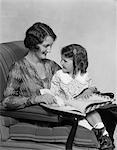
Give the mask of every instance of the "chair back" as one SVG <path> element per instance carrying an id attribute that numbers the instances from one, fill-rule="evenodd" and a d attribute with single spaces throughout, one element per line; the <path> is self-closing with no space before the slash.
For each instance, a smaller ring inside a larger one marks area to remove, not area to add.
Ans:
<path id="1" fill-rule="evenodd" d="M 23 41 L 12 41 L 14 42 L 1 43 L 0 46 L 0 102 L 2 102 L 3 98 L 3 94 L 5 87 L 6 89 L 8 75 L 9 71 L 11 68 L 11 67 L 15 62 L 16 61 L 20 60 L 22 58 L 27 54 L 28 50 L 28 49 L 25 48 Z"/>

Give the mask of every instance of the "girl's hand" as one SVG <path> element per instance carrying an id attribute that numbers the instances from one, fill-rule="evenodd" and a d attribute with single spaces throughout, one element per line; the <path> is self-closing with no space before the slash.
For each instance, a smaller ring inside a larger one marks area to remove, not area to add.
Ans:
<path id="1" fill-rule="evenodd" d="M 92 89 L 87 89 L 87 90 L 83 92 L 82 98 L 85 99 L 87 99 L 93 94 Z"/>
<path id="2" fill-rule="evenodd" d="M 46 93 L 48 94 L 44 94 L 36 97 L 35 100 L 35 104 L 38 104 L 42 102 L 46 104 L 52 104 L 57 103 L 56 98 L 50 94 Z"/>
<path id="3" fill-rule="evenodd" d="M 90 87 L 92 88 L 88 88 L 83 91 L 84 92 L 80 94 L 77 98 L 88 99 L 93 93 L 96 89 L 94 88 L 96 87 Z"/>
<path id="4" fill-rule="evenodd" d="M 97 92 L 97 88 L 95 87 L 89 87 L 91 88 L 87 88 L 89 89 L 93 92 L 95 92 L 93 93 Z"/>

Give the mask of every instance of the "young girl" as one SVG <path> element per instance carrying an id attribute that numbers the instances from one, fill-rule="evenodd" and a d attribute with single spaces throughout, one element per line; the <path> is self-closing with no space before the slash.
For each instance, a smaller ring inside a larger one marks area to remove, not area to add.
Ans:
<path id="1" fill-rule="evenodd" d="M 80 45 L 76 44 L 70 44 L 72 45 L 65 46 L 61 51 L 61 63 L 62 69 L 56 72 L 57 73 L 53 76 L 51 84 L 51 88 L 50 90 L 55 96 L 60 98 L 64 100 L 65 101 L 74 99 L 74 97 L 75 97 L 81 93 L 86 89 L 87 89 L 84 93 L 85 98 L 90 96 L 92 93 L 96 92 L 96 88 L 91 86 L 91 80 L 88 76 L 87 69 L 88 65 L 88 61 L 87 52 L 85 48 Z M 94 131 L 99 142 L 100 142 L 101 150 L 105 150 L 103 149 L 109 150 L 113 149 L 112 143 L 108 133 L 103 123 L 99 113 L 97 111 L 93 111 L 89 113 L 88 113 L 86 117 L 86 119 L 93 128 L 93 132 Z M 84 98 L 83 95 L 82 98 Z"/>

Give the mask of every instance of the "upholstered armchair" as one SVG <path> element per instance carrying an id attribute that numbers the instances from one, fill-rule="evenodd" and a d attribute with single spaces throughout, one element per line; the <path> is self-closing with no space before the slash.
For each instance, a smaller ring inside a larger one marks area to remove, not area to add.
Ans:
<path id="1" fill-rule="evenodd" d="M 8 74 L 12 64 L 16 61 L 24 57 L 28 50 L 24 47 L 23 42 L 24 41 L 14 41 L 12 42 L 4 43 L 0 44 L 0 149 L 5 149 L 10 148 L 15 150 L 18 149 L 24 150 L 28 149 L 49 150 L 61 150 L 65 149 L 69 150 L 71 149 L 76 150 L 74 149 L 85 150 L 95 150 L 99 148 L 99 145 L 97 140 L 93 132 L 88 129 L 84 127 L 79 125 L 77 128 L 76 124 L 77 124 L 79 119 L 81 119 L 79 116 L 75 122 L 74 116 L 69 116 L 65 115 L 64 119 L 58 114 L 47 110 L 38 105 L 32 106 L 17 110 L 5 110 L 1 103 L 4 97 L 3 98 L 3 93 L 4 89 L 6 86 Z M 43 126 L 43 122 L 49 123 L 48 127 Z M 71 118 L 71 121 L 69 121 L 69 118 Z"/>

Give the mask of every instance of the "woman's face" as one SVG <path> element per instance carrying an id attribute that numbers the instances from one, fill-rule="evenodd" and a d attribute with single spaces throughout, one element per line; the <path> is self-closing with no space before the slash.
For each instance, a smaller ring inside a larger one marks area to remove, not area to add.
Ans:
<path id="1" fill-rule="evenodd" d="M 65 73 L 67 73 L 71 75 L 73 74 L 73 62 L 72 58 L 66 58 L 63 54 L 61 58 L 62 71 Z"/>
<path id="2" fill-rule="evenodd" d="M 45 59 L 48 52 L 49 53 L 51 50 L 51 48 L 54 41 L 52 37 L 51 36 L 47 36 L 43 42 L 42 44 L 38 44 L 39 47 L 39 51 L 36 52 L 36 56 L 40 59 Z"/>

